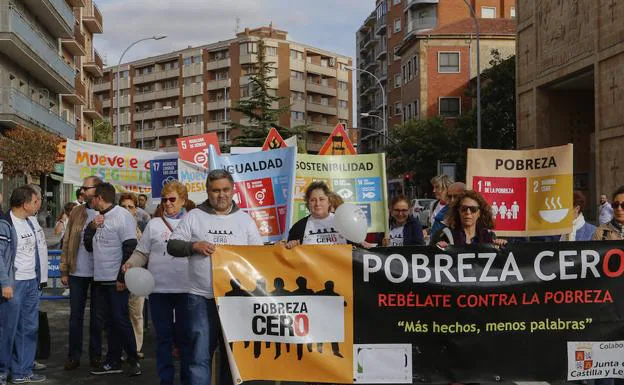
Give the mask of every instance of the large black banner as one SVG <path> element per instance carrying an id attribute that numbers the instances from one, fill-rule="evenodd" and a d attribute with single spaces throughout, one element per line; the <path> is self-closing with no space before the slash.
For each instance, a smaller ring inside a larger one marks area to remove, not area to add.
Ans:
<path id="1" fill-rule="evenodd" d="M 617 342 L 624 339 L 623 310 L 623 291 L 624 255 L 622 242 L 572 242 L 567 243 L 531 243 L 509 246 L 502 250 L 486 247 L 449 247 L 446 251 L 433 247 L 413 247 L 355 250 L 353 256 L 355 377 L 354 382 L 367 382 L 367 366 L 388 365 L 395 367 L 394 371 L 409 367 L 410 351 L 412 383 L 436 383 L 583 379 L 604 376 L 606 366 L 624 373 L 624 345 Z M 398 352 L 390 363 L 374 359 L 385 355 L 374 353 L 382 347 Z M 384 371 L 376 367 L 374 371 L 383 381 Z M 583 341 L 605 341 L 601 344 L 577 344 Z"/>

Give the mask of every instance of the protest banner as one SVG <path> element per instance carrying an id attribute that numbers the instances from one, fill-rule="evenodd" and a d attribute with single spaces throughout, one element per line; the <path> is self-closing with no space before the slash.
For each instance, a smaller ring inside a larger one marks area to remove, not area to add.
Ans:
<path id="1" fill-rule="evenodd" d="M 161 198 L 161 191 L 164 186 L 171 181 L 178 179 L 178 154 L 172 154 L 162 158 L 151 160 L 151 176 L 152 198 Z"/>
<path id="2" fill-rule="evenodd" d="M 343 125 L 338 123 L 319 151 L 318 155 L 356 155 L 357 152 L 350 139 Z"/>
<path id="3" fill-rule="evenodd" d="M 541 149 L 512 151 L 508 150 L 495 150 L 469 149 L 467 163 L 467 188 L 480 192 L 491 206 L 497 235 L 502 236 L 537 236 L 560 235 L 571 231 L 574 217 L 573 202 L 573 144 Z"/>
<path id="4" fill-rule="evenodd" d="M 220 153 L 218 137 L 215 132 L 193 136 L 180 138 L 176 138 L 179 154 L 179 158 L 182 160 L 200 165 L 206 169 L 208 166 L 208 149 L 210 145 L 213 145 L 218 153 Z"/>
<path id="5" fill-rule="evenodd" d="M 235 182 L 233 199 L 242 210 L 249 213 L 255 221 L 261 234 L 266 242 L 275 242 L 283 239 L 285 234 L 290 228 L 291 215 L 293 206 L 293 194 L 296 148 L 290 147 L 265 152 L 259 152 L 234 156 L 224 155 L 218 155 L 210 150 L 210 169 L 225 169 L 231 173 Z"/>
<path id="6" fill-rule="evenodd" d="M 309 214 L 305 200 L 305 189 L 314 181 L 324 181 L 332 191 L 341 196 L 345 202 L 357 204 L 365 212 L 368 222 L 368 232 L 387 232 L 388 220 L 389 215 L 387 203 L 385 154 L 369 154 L 344 156 L 340 155 L 328 156 L 298 154 L 297 159 L 295 190 L 295 205 L 293 213 L 293 223 Z"/>
<path id="7" fill-rule="evenodd" d="M 452 247 L 444 251 L 434 247 L 402 247 L 352 250 L 348 245 L 304 245 L 288 250 L 281 246 L 219 246 L 213 257 L 214 289 L 226 340 L 231 343 L 236 372 L 242 380 L 268 380 L 347 383 L 457 383 L 574 380 L 614 377 L 624 379 L 624 344 L 622 336 L 624 307 L 624 290 L 619 283 L 624 273 L 624 253 L 621 242 L 601 242 L 524 243 L 499 250 L 489 246 Z"/>
<path id="8" fill-rule="evenodd" d="M 82 185 L 82 180 L 89 176 L 96 176 L 114 185 L 118 192 L 128 192 L 150 194 L 151 190 L 151 182 L 150 161 L 158 156 L 162 156 L 161 152 L 143 150 L 68 139 L 65 154 L 63 183 Z"/>
<path id="9" fill-rule="evenodd" d="M 189 199 L 193 201 L 197 205 L 207 200 L 206 185 L 205 186 L 208 170 L 199 165 L 182 160 L 178 160 L 178 181 L 185 185 L 187 189 Z"/>

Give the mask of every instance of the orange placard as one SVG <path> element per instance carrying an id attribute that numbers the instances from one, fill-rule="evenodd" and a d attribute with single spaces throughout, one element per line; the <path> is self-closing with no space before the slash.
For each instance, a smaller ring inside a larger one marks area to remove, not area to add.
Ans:
<path id="1" fill-rule="evenodd" d="M 265 151 L 287 147 L 287 144 L 277 130 L 273 126 L 269 132 L 262 147 L 262 151 Z"/>
<path id="2" fill-rule="evenodd" d="M 318 154 L 321 155 L 357 155 L 357 152 L 348 136 L 346 131 L 343 125 L 339 123 L 336 126 L 329 137 L 320 150 Z"/>

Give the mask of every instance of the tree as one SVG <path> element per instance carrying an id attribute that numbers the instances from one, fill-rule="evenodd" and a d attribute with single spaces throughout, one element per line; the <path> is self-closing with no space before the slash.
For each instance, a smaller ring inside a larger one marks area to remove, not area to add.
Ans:
<path id="1" fill-rule="evenodd" d="M 9 176 L 13 176 L 24 175 L 28 177 L 44 175 L 53 171 L 57 153 L 57 145 L 62 139 L 41 129 L 32 129 L 21 126 L 7 129 L 0 137 L 0 158 L 4 163 L 4 173 Z"/>
<path id="2" fill-rule="evenodd" d="M 97 143 L 108 144 L 113 144 L 113 129 L 112 124 L 108 121 L 99 119 L 94 122 L 93 131 L 93 141 Z"/>
<path id="3" fill-rule="evenodd" d="M 289 112 L 291 106 L 286 106 L 275 109 L 271 107 L 272 103 L 279 102 L 284 98 L 272 95 L 270 87 L 270 82 L 277 77 L 271 74 L 275 69 L 274 62 L 268 62 L 266 56 L 264 40 L 259 40 L 257 46 L 257 62 L 252 70 L 253 71 L 249 76 L 249 97 L 238 101 L 232 110 L 239 112 L 250 122 L 247 125 L 234 122 L 227 122 L 231 129 L 241 129 L 243 134 L 234 139 L 234 144 L 242 146 L 262 146 L 267 135 L 271 127 L 275 127 L 282 136 L 291 132 L 288 128 L 280 126 L 278 122 L 281 115 Z"/>

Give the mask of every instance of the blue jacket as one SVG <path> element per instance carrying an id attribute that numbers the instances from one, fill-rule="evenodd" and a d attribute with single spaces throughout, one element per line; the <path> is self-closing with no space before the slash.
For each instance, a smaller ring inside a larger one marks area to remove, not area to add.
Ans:
<path id="1" fill-rule="evenodd" d="M 438 212 L 434 218 L 434 223 L 431 224 L 430 234 L 433 236 L 433 235 L 437 233 L 445 227 L 446 227 L 443 221 L 447 212 L 449 208 L 449 204 L 447 204 Z"/>
<path id="2" fill-rule="evenodd" d="M 578 229 L 575 235 L 575 240 L 578 241 L 588 241 L 592 240 L 592 238 L 597 228 L 593 225 L 587 222 L 579 229 Z"/>
<path id="3" fill-rule="evenodd" d="M 17 248 L 17 234 L 12 222 L 9 212 L 0 219 L 0 288 L 5 287 L 14 287 L 15 270 L 14 265 Z"/>
<path id="4" fill-rule="evenodd" d="M 403 229 L 403 245 L 406 246 L 421 245 L 425 245 L 422 227 L 419 220 L 415 216 L 409 215 Z M 390 218 L 390 228 L 396 227 L 393 218 Z M 381 239 L 378 239 L 378 243 L 381 244 Z"/>

